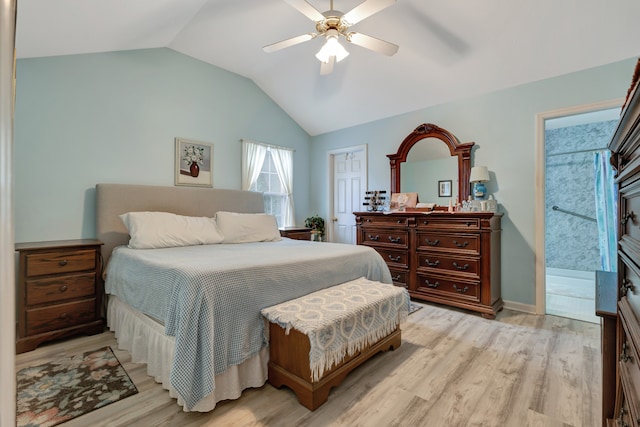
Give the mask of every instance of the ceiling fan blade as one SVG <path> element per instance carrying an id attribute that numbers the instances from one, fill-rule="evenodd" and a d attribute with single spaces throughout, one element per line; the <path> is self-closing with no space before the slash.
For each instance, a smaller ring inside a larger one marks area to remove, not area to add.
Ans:
<path id="1" fill-rule="evenodd" d="M 373 37 L 359 33 L 352 32 L 347 35 L 346 39 L 347 41 L 357 45 L 371 50 L 385 55 L 390 56 L 394 55 L 398 50 L 399 46 L 389 42 Z"/>
<path id="2" fill-rule="evenodd" d="M 309 33 L 274 43 L 263 47 L 263 51 L 267 53 L 271 53 L 291 46 L 311 40 L 318 35 L 314 33 Z"/>
<path id="3" fill-rule="evenodd" d="M 362 20 L 394 4 L 398 0 L 366 0 L 345 14 L 342 18 L 342 20 L 347 22 L 349 25 L 353 25 Z"/>
<path id="4" fill-rule="evenodd" d="M 293 7 L 313 21 L 316 22 L 321 21 L 325 19 L 324 15 L 320 12 L 313 6 L 305 0 L 286 0 L 284 1 Z"/>
<path id="5" fill-rule="evenodd" d="M 326 62 L 321 62 L 320 76 L 321 75 L 326 75 L 332 73 L 334 66 L 336 57 L 334 56 L 330 56 L 328 61 Z"/>

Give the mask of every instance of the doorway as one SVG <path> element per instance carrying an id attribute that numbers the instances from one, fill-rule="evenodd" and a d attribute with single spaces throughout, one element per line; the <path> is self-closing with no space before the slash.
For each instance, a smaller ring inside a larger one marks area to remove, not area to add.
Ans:
<path id="1" fill-rule="evenodd" d="M 607 146 L 618 122 L 620 104 L 616 101 L 612 106 L 588 107 L 549 113 L 538 123 L 538 131 L 542 136 L 542 161 L 536 171 L 544 177 L 536 182 L 542 184 L 542 196 L 537 199 L 537 211 L 542 210 L 542 253 L 537 252 L 537 282 L 543 281 L 543 292 L 538 292 L 537 312 L 590 322 L 599 323 L 599 319 L 595 314 L 595 271 L 610 268 L 601 264 L 601 251 L 599 240 L 608 230 L 603 228 L 603 206 L 600 199 L 602 188 L 596 189 L 596 182 L 601 183 L 602 177 L 596 171 L 610 172 Z M 606 194 L 613 193 L 613 182 L 608 180 Z M 537 226 L 537 238 L 541 231 Z"/>
<path id="2" fill-rule="evenodd" d="M 329 180 L 329 204 L 330 224 L 327 228 L 328 234 L 328 241 L 340 243 L 356 244 L 356 232 L 354 212 L 362 210 L 362 204 L 367 186 L 367 144 L 329 151 L 329 163 L 330 167 Z"/>

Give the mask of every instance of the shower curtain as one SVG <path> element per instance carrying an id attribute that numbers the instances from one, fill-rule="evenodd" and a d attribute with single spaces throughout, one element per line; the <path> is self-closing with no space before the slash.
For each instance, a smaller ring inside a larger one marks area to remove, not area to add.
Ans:
<path id="1" fill-rule="evenodd" d="M 616 219 L 618 194 L 613 178 L 614 174 L 610 161 L 611 153 L 607 150 L 603 150 L 595 153 L 594 161 L 595 171 L 595 202 L 601 265 L 601 269 L 605 271 L 616 271 L 617 267 L 617 223 Z"/>

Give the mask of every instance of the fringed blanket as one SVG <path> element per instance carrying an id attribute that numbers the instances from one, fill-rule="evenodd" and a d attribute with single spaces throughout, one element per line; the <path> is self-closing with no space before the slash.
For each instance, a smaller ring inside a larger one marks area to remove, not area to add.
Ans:
<path id="1" fill-rule="evenodd" d="M 407 318 L 410 304 L 409 294 L 406 289 L 369 280 L 364 277 L 312 293 L 302 297 L 260 310 L 266 319 L 283 327 L 287 335 L 292 327 L 308 336 L 310 343 L 310 366 L 312 374 L 312 382 L 316 382 L 322 377 L 324 372 L 348 357 L 375 343 L 395 330 L 401 322 Z"/>

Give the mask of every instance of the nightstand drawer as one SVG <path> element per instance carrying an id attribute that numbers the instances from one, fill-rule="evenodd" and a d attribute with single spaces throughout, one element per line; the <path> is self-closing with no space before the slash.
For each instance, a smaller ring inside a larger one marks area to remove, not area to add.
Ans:
<path id="1" fill-rule="evenodd" d="M 95 270 L 96 266 L 96 250 L 75 250 L 73 251 L 61 251 L 46 253 L 34 253 L 26 256 L 26 275 L 29 277 L 52 274 L 91 270 Z"/>
<path id="2" fill-rule="evenodd" d="M 41 279 L 31 279 L 26 281 L 26 302 L 27 306 L 56 302 L 95 295 L 96 289 L 96 277 L 94 272 Z"/>
<path id="3" fill-rule="evenodd" d="M 90 299 L 81 301 L 40 308 L 34 309 L 26 310 L 26 328 L 29 335 L 61 329 L 93 321 L 96 319 L 96 299 Z"/>

